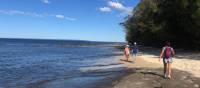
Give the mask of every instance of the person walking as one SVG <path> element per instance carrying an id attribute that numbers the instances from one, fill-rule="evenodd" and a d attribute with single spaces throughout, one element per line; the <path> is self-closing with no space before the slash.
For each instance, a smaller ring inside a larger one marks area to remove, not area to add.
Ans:
<path id="1" fill-rule="evenodd" d="M 125 47 L 124 51 L 124 55 L 125 55 L 127 61 L 129 61 L 130 51 L 128 43 Z"/>
<path id="2" fill-rule="evenodd" d="M 139 52 L 137 43 L 135 41 L 134 44 L 132 47 L 132 51 L 133 61 L 136 61 L 136 59 L 138 52 Z"/>
<path id="3" fill-rule="evenodd" d="M 175 54 L 174 49 L 170 46 L 170 42 L 167 41 L 165 45 L 162 49 L 162 50 L 160 54 L 159 63 L 161 59 L 163 59 L 164 69 L 164 77 L 167 78 L 171 79 L 172 76 L 171 75 L 172 65 L 171 67 L 173 60 L 173 58 Z"/>

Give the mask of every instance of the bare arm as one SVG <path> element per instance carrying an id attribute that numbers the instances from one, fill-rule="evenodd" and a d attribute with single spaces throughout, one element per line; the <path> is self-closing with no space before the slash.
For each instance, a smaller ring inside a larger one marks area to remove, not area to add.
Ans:
<path id="1" fill-rule="evenodd" d="M 172 47 L 172 52 L 173 58 L 175 55 L 175 53 L 173 48 Z"/>
<path id="2" fill-rule="evenodd" d="M 160 52 L 159 62 L 160 60 L 163 56 L 164 51 L 164 47 L 163 46 L 161 53 Z"/>

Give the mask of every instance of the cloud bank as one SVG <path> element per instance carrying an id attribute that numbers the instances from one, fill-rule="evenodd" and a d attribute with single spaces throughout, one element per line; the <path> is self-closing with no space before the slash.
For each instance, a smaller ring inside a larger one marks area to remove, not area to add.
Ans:
<path id="1" fill-rule="evenodd" d="M 71 21 L 75 21 L 77 19 L 70 17 L 69 17 L 59 14 L 55 15 L 49 14 L 40 14 L 32 12 L 27 12 L 16 10 L 0 10 L 0 14 L 11 15 L 18 15 L 25 16 L 36 17 L 40 18 L 47 17 L 53 17 L 59 19 L 67 20 Z"/>

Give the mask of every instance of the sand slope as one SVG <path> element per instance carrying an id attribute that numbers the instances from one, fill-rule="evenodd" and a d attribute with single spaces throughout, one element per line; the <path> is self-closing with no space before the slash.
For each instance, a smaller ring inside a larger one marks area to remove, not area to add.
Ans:
<path id="1" fill-rule="evenodd" d="M 174 69 L 173 70 L 173 75 L 171 80 L 163 78 L 163 73 L 162 66 L 163 68 L 162 62 L 158 62 L 158 60 L 157 56 L 151 55 L 141 55 L 143 56 L 139 56 L 135 62 L 135 63 L 128 62 L 124 61 L 119 61 L 122 63 L 129 69 L 132 70 L 132 74 L 126 76 L 119 80 L 114 82 L 114 88 L 200 88 L 200 81 L 199 74 L 200 72 L 199 68 L 200 62 L 196 60 L 184 59 L 175 59 L 173 65 Z"/>
<path id="2" fill-rule="evenodd" d="M 192 73 L 194 76 L 199 77 L 200 77 L 200 60 L 188 59 L 184 58 L 180 59 L 178 58 L 174 58 L 173 68 L 174 68 L 185 71 Z M 162 62 L 158 62 L 158 56 L 152 55 L 143 55 L 139 57 L 141 58 L 147 62 L 157 64 L 162 67 Z"/>

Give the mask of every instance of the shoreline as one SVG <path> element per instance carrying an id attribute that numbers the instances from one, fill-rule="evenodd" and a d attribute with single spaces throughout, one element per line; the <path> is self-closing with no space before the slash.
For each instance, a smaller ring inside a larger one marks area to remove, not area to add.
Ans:
<path id="1" fill-rule="evenodd" d="M 121 74 L 116 75 L 115 73 L 115 76 L 105 78 L 96 83 L 95 83 L 89 87 L 87 88 L 114 88 L 112 87 L 118 83 L 118 81 L 119 81 L 124 77 L 129 75 L 133 73 L 134 71 L 135 70 L 130 70 L 128 67 L 127 69 L 125 65 L 124 67 L 124 64 L 120 62 L 119 62 L 117 62 L 123 66 L 122 68 L 125 69 L 119 73 Z M 125 56 L 121 55 L 119 56 L 114 56 L 111 58 L 118 59 L 116 60 L 120 61 L 120 59 L 121 59 Z"/>
<path id="2" fill-rule="evenodd" d="M 145 55 L 140 55 L 135 62 L 136 63 L 132 63 L 120 60 L 119 62 L 123 64 L 126 68 L 131 70 L 132 72 L 131 74 L 125 75 L 117 80 L 113 81 L 112 84 L 114 84 L 112 88 L 200 88 L 200 67 L 198 67 L 198 64 L 200 64 L 200 60 L 186 59 L 188 58 L 182 59 L 178 58 L 174 60 L 172 73 L 173 77 L 171 80 L 164 79 L 163 76 L 163 67 L 162 62 L 158 62 L 158 57 L 157 55 L 147 54 L 143 54 Z M 121 59 L 125 59 L 122 55 L 120 58 Z"/>

